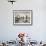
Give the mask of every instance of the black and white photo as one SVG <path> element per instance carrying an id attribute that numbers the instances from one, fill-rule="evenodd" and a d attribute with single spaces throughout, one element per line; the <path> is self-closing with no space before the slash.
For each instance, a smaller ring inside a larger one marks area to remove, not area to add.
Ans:
<path id="1" fill-rule="evenodd" d="M 13 24 L 31 24 L 32 22 L 32 10 L 14 10 L 13 13 Z"/>

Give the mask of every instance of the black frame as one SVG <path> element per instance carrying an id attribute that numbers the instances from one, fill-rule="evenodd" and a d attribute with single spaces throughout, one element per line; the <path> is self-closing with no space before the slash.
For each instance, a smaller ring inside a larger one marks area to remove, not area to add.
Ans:
<path id="1" fill-rule="evenodd" d="M 20 25 L 27 26 L 27 25 L 30 26 L 31 25 L 32 27 L 33 21 L 33 11 L 31 10 L 13 10 L 13 25 L 22 26 Z M 31 13 L 31 24 L 14 24 L 14 11 L 30 11 Z"/>

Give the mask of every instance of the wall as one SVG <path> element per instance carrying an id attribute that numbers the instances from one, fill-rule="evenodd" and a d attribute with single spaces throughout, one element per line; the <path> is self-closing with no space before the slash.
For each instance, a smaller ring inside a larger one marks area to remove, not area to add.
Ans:
<path id="1" fill-rule="evenodd" d="M 46 0 L 17 0 L 16 3 L 15 2 L 13 6 L 10 2 L 9 2 L 6 0 L 0 0 L 0 40 L 12 40 L 10 39 L 15 40 L 15 38 L 16 38 L 18 33 L 21 32 L 25 32 L 29 34 L 30 34 L 30 37 L 34 40 L 38 40 L 36 41 L 44 40 L 42 41 L 46 40 Z M 13 10 L 32 10 L 33 12 L 33 22 L 32 26 L 14 26 L 13 23 Z"/>

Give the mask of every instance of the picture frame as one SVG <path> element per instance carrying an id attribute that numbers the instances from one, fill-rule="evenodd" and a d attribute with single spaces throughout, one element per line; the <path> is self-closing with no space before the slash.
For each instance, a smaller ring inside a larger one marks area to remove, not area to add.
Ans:
<path id="1" fill-rule="evenodd" d="M 32 22 L 33 18 L 32 16 L 33 16 L 32 12 L 33 14 L 32 10 L 13 10 L 13 25 L 32 25 L 33 20 Z"/>

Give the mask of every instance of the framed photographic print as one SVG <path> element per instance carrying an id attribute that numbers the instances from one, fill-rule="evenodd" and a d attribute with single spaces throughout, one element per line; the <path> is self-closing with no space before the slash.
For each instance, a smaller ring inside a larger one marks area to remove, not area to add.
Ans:
<path id="1" fill-rule="evenodd" d="M 13 10 L 13 24 L 16 25 L 32 25 L 32 10 Z"/>

